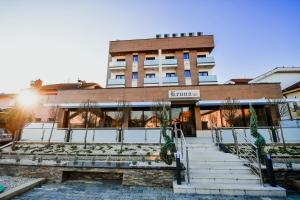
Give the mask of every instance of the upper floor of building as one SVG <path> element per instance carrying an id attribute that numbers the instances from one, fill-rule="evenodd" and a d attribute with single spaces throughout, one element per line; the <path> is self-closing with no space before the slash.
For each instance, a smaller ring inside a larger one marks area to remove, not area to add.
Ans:
<path id="1" fill-rule="evenodd" d="M 148 39 L 124 40 L 112 41 L 110 42 L 109 53 L 109 60 L 107 74 L 107 87 L 136 87 L 155 86 L 178 85 L 193 85 L 217 83 L 217 78 L 213 73 L 213 67 L 215 66 L 215 62 L 214 58 L 211 54 L 214 48 L 214 40 L 212 35 L 204 35 L 201 33 L 191 33 L 187 34 L 173 34 L 171 35 L 165 34 L 163 38 L 158 34 L 156 38 Z"/>

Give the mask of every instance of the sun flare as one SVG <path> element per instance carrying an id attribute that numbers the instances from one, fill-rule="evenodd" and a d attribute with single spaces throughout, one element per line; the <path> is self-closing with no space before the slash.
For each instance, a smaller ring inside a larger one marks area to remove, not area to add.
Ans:
<path id="1" fill-rule="evenodd" d="M 35 105 L 38 101 L 38 96 L 35 91 L 29 90 L 25 90 L 21 92 L 20 92 L 17 97 L 17 103 L 23 106 L 27 106 L 26 107 Z"/>

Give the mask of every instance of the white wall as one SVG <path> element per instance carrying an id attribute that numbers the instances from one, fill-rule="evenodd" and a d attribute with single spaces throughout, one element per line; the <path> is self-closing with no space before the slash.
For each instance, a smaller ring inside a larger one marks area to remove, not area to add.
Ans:
<path id="1" fill-rule="evenodd" d="M 299 81 L 300 81 L 300 72 L 294 72 L 290 73 L 286 72 L 282 73 L 283 72 L 277 72 L 279 73 L 275 73 L 263 78 L 263 79 L 256 81 L 256 83 L 272 83 L 277 82 L 281 83 L 281 88 L 284 89 Z"/>

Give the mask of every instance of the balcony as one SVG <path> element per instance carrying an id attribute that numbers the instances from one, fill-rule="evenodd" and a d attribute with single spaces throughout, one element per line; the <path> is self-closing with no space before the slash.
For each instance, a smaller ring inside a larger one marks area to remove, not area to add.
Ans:
<path id="1" fill-rule="evenodd" d="M 124 61 L 111 61 L 109 64 L 109 68 L 112 69 L 125 69 L 126 65 L 126 62 Z"/>
<path id="2" fill-rule="evenodd" d="M 199 84 L 202 83 L 217 83 L 217 76 L 215 75 L 209 75 L 207 76 L 201 76 L 197 77 L 199 78 Z"/>
<path id="3" fill-rule="evenodd" d="M 215 62 L 214 57 L 201 57 L 197 58 L 197 65 L 200 66 L 211 66 L 215 65 Z"/>
<path id="4" fill-rule="evenodd" d="M 124 86 L 125 84 L 125 79 L 109 79 L 108 82 L 108 86 L 116 87 L 117 86 Z"/>
<path id="5" fill-rule="evenodd" d="M 166 84 L 178 84 L 178 77 L 163 77 L 163 83 Z"/>
<path id="6" fill-rule="evenodd" d="M 159 63 L 159 60 L 157 59 L 153 59 L 155 60 L 144 60 L 144 66 L 145 68 L 158 67 Z"/>
<path id="7" fill-rule="evenodd" d="M 144 78 L 144 84 L 158 84 L 159 83 L 159 79 L 157 78 Z"/>
<path id="8" fill-rule="evenodd" d="M 177 59 L 162 59 L 162 63 L 163 67 L 176 66 L 177 66 Z"/>

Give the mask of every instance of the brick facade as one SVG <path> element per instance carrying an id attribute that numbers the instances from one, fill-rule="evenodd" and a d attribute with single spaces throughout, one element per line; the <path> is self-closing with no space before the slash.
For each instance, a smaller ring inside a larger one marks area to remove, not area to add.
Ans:
<path id="1" fill-rule="evenodd" d="M 143 102 L 154 101 L 158 98 L 168 100 L 168 90 L 200 90 L 200 100 L 224 100 L 229 97 L 239 99 L 249 99 L 272 98 L 282 98 L 281 88 L 279 84 L 261 84 L 223 85 L 204 85 L 182 86 L 147 87 L 127 88 L 111 88 L 92 90 L 79 90 L 59 91 L 57 96 L 48 99 L 48 103 L 78 103 L 85 102 L 89 99 L 98 102 L 115 102 L 118 100 L 125 100 L 129 102 Z"/>

